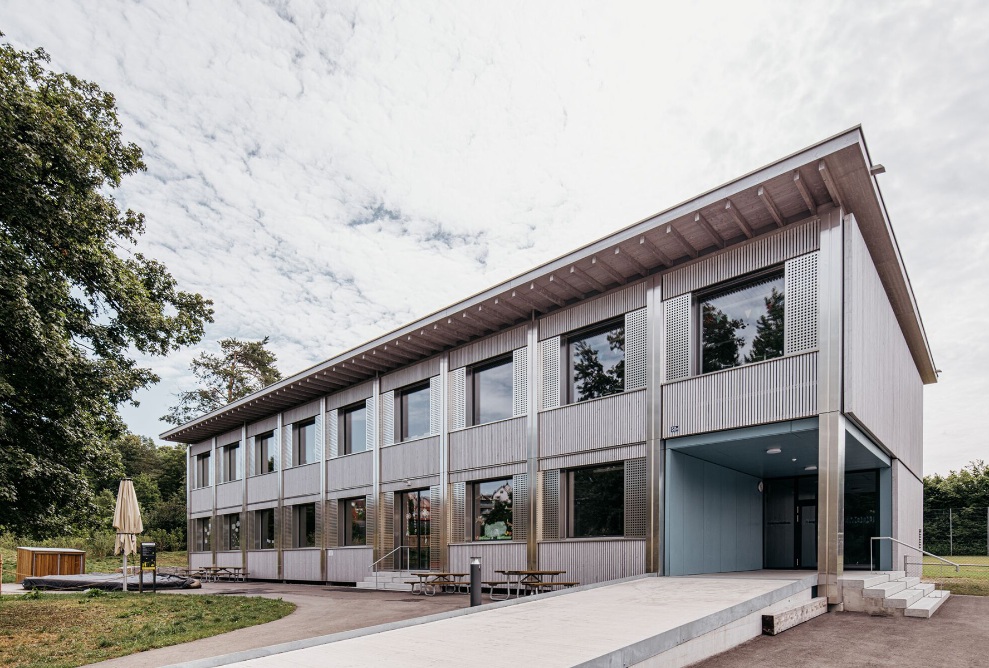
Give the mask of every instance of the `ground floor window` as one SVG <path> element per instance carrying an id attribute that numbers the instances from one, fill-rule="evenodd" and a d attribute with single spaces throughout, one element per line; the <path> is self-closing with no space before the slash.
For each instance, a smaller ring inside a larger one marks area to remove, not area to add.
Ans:
<path id="1" fill-rule="evenodd" d="M 477 541 L 496 540 L 511 540 L 513 525 L 513 492 L 512 479 L 508 478 L 475 483 L 471 485 L 472 493 L 473 540 Z"/>
<path id="2" fill-rule="evenodd" d="M 204 552 L 211 551 L 211 518 L 198 518 L 193 521 L 193 550 L 197 552 Z"/>
<path id="3" fill-rule="evenodd" d="M 618 462 L 600 466 L 577 469 L 567 472 L 568 520 L 568 535 L 576 538 L 585 537 L 624 536 L 624 517 L 625 485 L 624 462 Z"/>
<path id="4" fill-rule="evenodd" d="M 292 508 L 293 524 L 293 547 L 296 548 L 316 547 L 316 515 L 314 503 L 296 505 Z"/>
<path id="5" fill-rule="evenodd" d="M 258 510 L 254 514 L 254 549 L 260 550 L 271 549 L 275 549 L 275 509 Z"/>
<path id="6" fill-rule="evenodd" d="M 235 550 L 239 550 L 241 546 L 240 539 L 240 532 L 241 518 L 239 513 L 225 514 L 221 518 L 222 536 L 221 549 L 229 551 Z"/>
<path id="7" fill-rule="evenodd" d="M 366 501 L 365 496 L 341 500 L 341 507 L 343 515 L 343 546 L 366 546 Z"/>

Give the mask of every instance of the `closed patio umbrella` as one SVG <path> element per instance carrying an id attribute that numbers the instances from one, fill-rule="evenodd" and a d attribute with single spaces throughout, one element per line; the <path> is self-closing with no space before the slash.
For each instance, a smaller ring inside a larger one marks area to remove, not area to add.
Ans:
<path id="1" fill-rule="evenodd" d="M 120 481 L 113 521 L 113 525 L 116 531 L 114 554 L 123 553 L 123 590 L 127 591 L 127 555 L 131 553 L 136 554 L 137 542 L 135 537 L 143 531 L 143 525 L 140 511 L 132 479 L 126 478 Z"/>

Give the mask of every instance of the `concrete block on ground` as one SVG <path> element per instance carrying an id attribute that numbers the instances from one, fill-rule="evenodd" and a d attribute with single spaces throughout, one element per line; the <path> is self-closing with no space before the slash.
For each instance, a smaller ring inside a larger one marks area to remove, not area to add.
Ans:
<path id="1" fill-rule="evenodd" d="M 786 609 L 762 616 L 762 629 L 764 635 L 776 635 L 786 630 L 827 612 L 827 597 L 817 597 L 808 602 L 801 602 Z"/>

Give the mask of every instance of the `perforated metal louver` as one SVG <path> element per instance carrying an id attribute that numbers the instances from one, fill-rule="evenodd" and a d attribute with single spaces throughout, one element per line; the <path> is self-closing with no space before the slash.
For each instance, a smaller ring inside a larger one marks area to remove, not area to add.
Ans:
<path id="1" fill-rule="evenodd" d="M 384 492 L 382 495 L 381 511 L 382 531 L 381 554 L 379 558 L 383 557 L 393 550 L 395 546 L 394 523 L 394 492 Z M 382 559 L 380 567 L 385 570 L 394 568 L 394 554 Z"/>
<path id="2" fill-rule="evenodd" d="M 338 456 L 339 452 L 338 432 L 339 428 L 339 414 L 338 409 L 332 409 L 327 414 L 327 430 L 328 438 L 327 442 L 328 458 L 334 458 Z"/>
<path id="3" fill-rule="evenodd" d="M 636 310 L 625 314 L 625 391 L 645 387 L 647 382 L 647 356 L 648 352 L 647 337 L 647 317 L 646 308 Z"/>
<path id="4" fill-rule="evenodd" d="M 467 517 L 468 511 L 466 507 L 466 482 L 458 482 L 451 485 L 451 492 L 452 504 L 450 509 L 451 517 L 451 535 L 450 542 L 455 543 L 471 539 L 466 535 Z M 473 518 L 470 518 L 471 528 L 473 525 Z"/>
<path id="5" fill-rule="evenodd" d="M 430 569 L 435 570 L 441 568 L 441 529 L 444 520 L 443 516 L 444 512 L 441 490 L 439 485 L 430 486 L 430 534 L 429 538 L 430 552 Z"/>
<path id="6" fill-rule="evenodd" d="M 557 336 L 540 342 L 540 349 L 542 380 L 542 408 L 546 409 L 560 406 L 561 338 Z"/>
<path id="7" fill-rule="evenodd" d="M 686 378 L 690 375 L 690 320 L 691 294 L 687 293 L 664 302 L 664 313 L 666 368 L 666 380 L 671 381 Z"/>
<path id="8" fill-rule="evenodd" d="M 816 349 L 818 345 L 818 251 L 786 261 L 785 267 L 785 300 L 784 333 L 786 354 L 801 352 Z"/>
<path id="9" fill-rule="evenodd" d="M 366 451 L 373 451 L 375 440 L 375 435 L 378 429 L 378 424 L 376 418 L 377 397 L 371 396 L 366 401 L 366 408 L 365 421 Z"/>
<path id="10" fill-rule="evenodd" d="M 377 519 L 377 504 L 374 494 L 368 494 L 365 497 L 365 540 L 367 546 L 373 546 L 375 542 Z"/>
<path id="11" fill-rule="evenodd" d="M 523 347 L 513 351 L 513 416 L 519 416 L 526 415 L 528 411 L 528 397 L 529 389 L 528 385 L 529 363 L 529 354 L 528 347 Z"/>
<path id="12" fill-rule="evenodd" d="M 624 532 L 626 536 L 635 537 L 645 537 L 647 532 L 648 517 L 647 498 L 647 470 L 645 458 L 638 458 L 625 461 L 624 475 L 625 525 Z"/>
<path id="13" fill-rule="evenodd" d="M 556 540 L 560 539 L 559 520 L 560 482 L 560 469 L 554 469 L 541 472 L 541 515 L 540 540 Z"/>
<path id="14" fill-rule="evenodd" d="M 395 406 L 395 399 L 394 390 L 381 394 L 381 410 L 382 416 L 381 423 L 382 433 L 381 441 L 384 446 L 395 444 L 395 424 L 394 420 Z"/>
<path id="15" fill-rule="evenodd" d="M 247 460 L 248 458 L 247 466 L 248 472 L 247 474 L 249 478 L 257 475 L 256 468 L 256 456 L 255 452 L 256 444 L 256 436 L 251 436 L 247 438 Z"/>
<path id="16" fill-rule="evenodd" d="M 441 403 L 442 399 L 441 394 L 442 381 L 440 376 L 433 376 L 430 380 L 430 434 L 438 434 L 441 429 Z"/>
<path id="17" fill-rule="evenodd" d="M 463 429 L 466 425 L 466 367 L 461 367 L 451 372 L 451 408 L 452 429 Z"/>
<path id="18" fill-rule="evenodd" d="M 529 512 L 528 475 L 524 473 L 513 476 L 513 497 L 512 501 L 513 515 L 513 522 L 512 539 L 515 541 L 526 541 L 528 533 Z"/>
<path id="19" fill-rule="evenodd" d="M 332 499 L 325 502 L 326 547 L 331 548 L 339 546 L 339 515 L 340 501 L 336 499 Z"/>

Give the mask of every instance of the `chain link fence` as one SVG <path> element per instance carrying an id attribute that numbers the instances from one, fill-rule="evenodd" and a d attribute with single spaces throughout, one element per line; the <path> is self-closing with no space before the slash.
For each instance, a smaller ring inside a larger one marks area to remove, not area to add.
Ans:
<path id="1" fill-rule="evenodd" d="M 924 512 L 924 550 L 944 557 L 961 556 L 989 556 L 989 507 L 970 507 L 967 508 L 929 509 Z"/>

